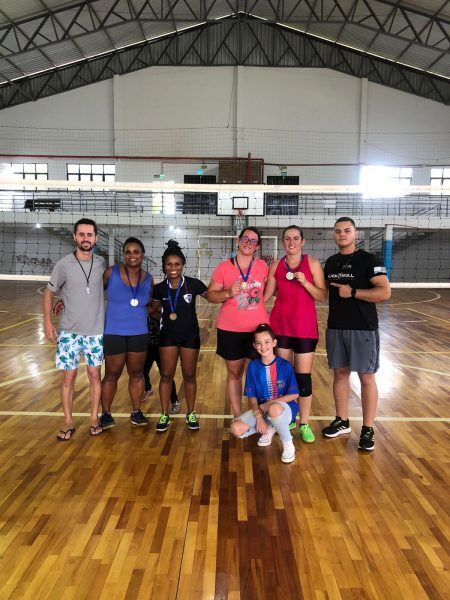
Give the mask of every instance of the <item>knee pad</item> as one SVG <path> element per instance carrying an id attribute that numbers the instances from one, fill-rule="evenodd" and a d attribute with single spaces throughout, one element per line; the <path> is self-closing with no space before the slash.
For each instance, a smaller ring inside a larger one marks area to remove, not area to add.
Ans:
<path id="1" fill-rule="evenodd" d="M 308 397 L 312 395 L 312 380 L 310 372 L 309 374 L 296 373 L 295 375 L 297 383 L 299 390 L 299 396 L 304 398 Z"/>

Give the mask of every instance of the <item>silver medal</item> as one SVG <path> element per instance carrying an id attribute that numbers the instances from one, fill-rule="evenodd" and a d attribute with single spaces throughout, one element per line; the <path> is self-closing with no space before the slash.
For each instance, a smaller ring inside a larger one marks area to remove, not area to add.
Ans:
<path id="1" fill-rule="evenodd" d="M 130 304 L 133 308 L 134 307 L 138 306 L 139 302 L 138 303 L 138 299 L 134 298 L 130 300 Z"/>
<path id="2" fill-rule="evenodd" d="M 91 291 L 89 287 L 86 287 L 86 292 L 88 295 L 92 292 Z"/>
<path id="3" fill-rule="evenodd" d="M 291 271 L 290 271 L 286 273 L 286 279 L 291 280 L 295 279 L 294 278 L 294 273 Z"/>

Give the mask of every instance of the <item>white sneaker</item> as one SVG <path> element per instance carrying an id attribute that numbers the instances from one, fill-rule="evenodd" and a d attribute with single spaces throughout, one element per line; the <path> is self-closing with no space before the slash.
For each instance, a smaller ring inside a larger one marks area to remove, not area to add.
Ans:
<path id="1" fill-rule="evenodd" d="M 293 440 L 291 440 L 287 442 L 283 442 L 283 452 L 281 456 L 281 461 L 285 463 L 289 463 L 295 460 L 295 451 L 296 453 L 295 447 L 292 441 Z"/>
<path id="2" fill-rule="evenodd" d="M 180 411 L 180 406 L 181 408 L 180 402 L 174 402 L 176 403 L 171 403 L 169 410 L 169 413 L 172 414 L 178 414 Z"/>
<path id="3" fill-rule="evenodd" d="M 151 395 L 153 395 L 153 389 L 144 391 L 143 397 L 141 398 L 141 402 L 146 402 Z"/>
<path id="4" fill-rule="evenodd" d="M 267 427 L 267 433 L 262 435 L 259 439 L 257 443 L 259 447 L 260 446 L 263 447 L 271 445 L 274 434 L 275 435 L 276 431 L 275 427 L 269 424 Z"/>

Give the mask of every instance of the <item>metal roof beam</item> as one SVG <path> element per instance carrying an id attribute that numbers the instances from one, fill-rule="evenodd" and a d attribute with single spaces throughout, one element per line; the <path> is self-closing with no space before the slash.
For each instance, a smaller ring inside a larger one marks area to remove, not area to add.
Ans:
<path id="1" fill-rule="evenodd" d="M 217 15 L 211 18 L 211 11 L 217 4 L 217 0 L 203 0 L 195 5 L 188 0 L 135 0 L 134 4 L 129 0 L 120 3 L 120 13 L 115 10 L 121 0 L 109 0 L 110 4 L 103 2 L 106 12 L 102 20 L 95 16 L 96 6 L 95 0 L 85 0 L 53 9 L 47 7 L 39 15 L 15 20 L 0 27 L 0 48 L 9 53 L 5 42 L 12 34 L 19 51 L 70 38 L 80 34 L 80 30 L 86 33 L 114 26 L 119 22 L 182 21 L 188 23 L 216 21 Z M 328 22 L 362 24 L 370 18 L 372 24 L 370 28 L 378 32 L 392 33 L 392 27 L 397 17 L 402 18 L 402 22 L 406 24 L 403 30 L 404 38 L 409 40 L 414 39 L 425 46 L 429 37 L 428 29 L 433 22 L 440 29 L 445 40 L 449 39 L 448 27 L 450 20 L 441 13 L 422 10 L 403 2 L 386 0 L 376 0 L 376 5 L 383 4 L 392 8 L 389 14 L 389 25 L 378 16 L 372 0 L 358 0 L 350 5 L 346 12 L 339 0 L 316 1 L 306 0 L 278 0 L 274 2 L 270 0 L 253 0 L 243 12 L 250 15 L 260 16 L 270 22 L 309 25 L 313 22 Z M 237 2 L 227 1 L 223 16 L 236 15 L 240 12 Z M 417 31 L 414 22 L 414 15 L 427 19 L 427 23 Z M 301 6 L 308 7 L 309 15 L 299 18 L 296 11 Z M 358 4 L 364 8 L 365 15 L 362 19 L 356 10 Z M 52 23 L 46 35 L 42 35 L 42 30 L 47 23 Z M 26 34 L 23 28 L 25 24 L 30 31 L 34 25 L 34 30 Z M 266 15 L 268 5 L 272 11 L 271 15 Z M 65 27 L 60 24 L 69 21 Z M 128 10 L 123 12 L 126 6 Z M 186 9 L 190 15 L 186 15 Z"/>
<path id="2" fill-rule="evenodd" d="M 143 43 L 58 69 L 31 77 L 24 77 L 0 86 L 0 109 L 6 107 L 73 89 L 155 65 L 195 66 L 199 65 L 216 66 L 244 64 L 248 66 L 318 67 L 334 69 L 353 76 L 366 77 L 371 81 L 427 97 L 446 104 L 450 104 L 450 81 L 371 56 L 280 26 L 269 24 L 256 19 L 232 18 L 209 25 L 205 24 L 181 33 L 174 33 L 150 43 Z M 249 47 L 249 39 L 253 40 Z"/>

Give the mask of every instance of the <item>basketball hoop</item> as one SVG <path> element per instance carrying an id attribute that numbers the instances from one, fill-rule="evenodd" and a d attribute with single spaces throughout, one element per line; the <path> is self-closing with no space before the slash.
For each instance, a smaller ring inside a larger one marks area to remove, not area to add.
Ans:
<path id="1" fill-rule="evenodd" d="M 237 236 L 244 228 L 247 224 L 246 210 L 242 209 L 235 209 L 234 214 L 235 212 L 233 219 L 233 229 Z"/>

